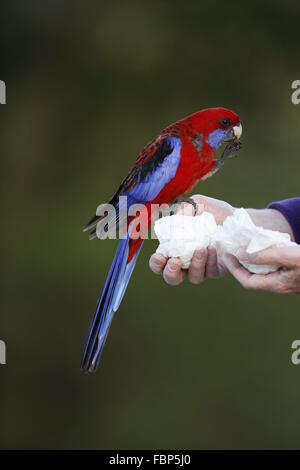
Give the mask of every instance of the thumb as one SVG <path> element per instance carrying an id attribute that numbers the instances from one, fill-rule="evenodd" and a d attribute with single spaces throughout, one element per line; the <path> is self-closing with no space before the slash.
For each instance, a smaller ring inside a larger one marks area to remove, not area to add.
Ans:
<path id="1" fill-rule="evenodd" d="M 240 261 L 255 264 L 261 265 L 262 264 L 277 265 L 289 267 L 293 267 L 297 262 L 300 258 L 300 252 L 298 246 L 292 247 L 278 247 L 274 246 L 254 253 L 249 253 L 244 249 L 239 249 L 237 253 L 237 257 Z"/>

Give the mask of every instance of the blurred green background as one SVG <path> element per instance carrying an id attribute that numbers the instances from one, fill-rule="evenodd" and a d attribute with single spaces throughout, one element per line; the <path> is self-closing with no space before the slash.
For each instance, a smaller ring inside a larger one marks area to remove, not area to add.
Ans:
<path id="1" fill-rule="evenodd" d="M 113 241 L 89 242 L 81 230 L 99 203 L 111 197 L 142 147 L 165 125 L 207 106 L 227 106 L 239 113 L 243 123 L 243 150 L 214 177 L 198 185 L 197 192 L 227 200 L 235 206 L 262 207 L 273 200 L 299 195 L 300 149 L 300 106 L 291 105 L 291 81 L 300 79 L 299 56 L 300 3 L 295 1 L 209 2 L 183 1 L 44 1 L 2 1 L 1 26 L 2 36 L 1 77 L 7 84 L 7 105 L 1 106 L 2 204 L 2 282 L 0 336 L 7 344 L 7 366 L 0 366 L 0 448 L 190 448 L 194 449 L 233 448 L 299 448 L 300 420 L 300 366 L 291 365 L 291 342 L 300 338 L 299 297 L 245 291 L 230 277 L 196 286 L 186 284 L 174 289 L 149 271 L 148 259 L 158 243 L 146 242 L 122 306 L 114 321 L 97 375 L 84 375 L 79 370 L 82 352 L 98 295 L 101 290 L 117 243 Z"/>

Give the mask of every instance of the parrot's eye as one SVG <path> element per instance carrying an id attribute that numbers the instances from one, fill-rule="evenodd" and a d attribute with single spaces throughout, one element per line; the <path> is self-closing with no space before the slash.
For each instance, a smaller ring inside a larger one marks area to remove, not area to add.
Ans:
<path id="1" fill-rule="evenodd" d="M 230 124 L 230 123 L 229 119 L 225 118 L 224 117 L 221 121 L 221 123 L 224 127 L 228 127 Z"/>

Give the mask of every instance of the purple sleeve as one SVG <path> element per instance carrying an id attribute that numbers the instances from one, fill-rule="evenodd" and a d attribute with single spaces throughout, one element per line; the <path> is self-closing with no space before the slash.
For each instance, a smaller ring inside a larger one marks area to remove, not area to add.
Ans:
<path id="1" fill-rule="evenodd" d="M 300 197 L 296 198 L 292 198 L 270 203 L 267 208 L 275 209 L 279 211 L 286 218 L 290 225 L 292 229 L 296 243 L 300 244 Z"/>

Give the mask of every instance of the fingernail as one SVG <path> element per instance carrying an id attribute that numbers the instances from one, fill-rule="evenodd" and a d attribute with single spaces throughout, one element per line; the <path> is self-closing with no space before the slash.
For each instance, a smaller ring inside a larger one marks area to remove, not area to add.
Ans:
<path id="1" fill-rule="evenodd" d="M 158 268 L 161 267 L 162 263 L 157 259 L 154 259 L 152 262 L 154 267 Z"/>

